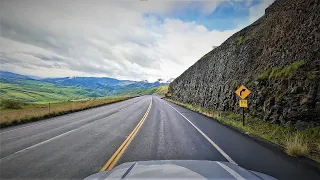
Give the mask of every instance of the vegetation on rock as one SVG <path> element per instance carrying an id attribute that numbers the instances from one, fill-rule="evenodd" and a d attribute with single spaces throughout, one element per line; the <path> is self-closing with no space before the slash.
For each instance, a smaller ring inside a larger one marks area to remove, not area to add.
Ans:
<path id="1" fill-rule="evenodd" d="M 236 36 L 237 43 L 238 41 L 238 45 L 241 45 L 245 43 L 245 40 L 243 36 L 238 36 L 237 38 Z"/>
<path id="2" fill-rule="evenodd" d="M 296 61 L 284 67 L 267 68 L 265 72 L 261 74 L 260 74 L 258 78 L 260 79 L 283 78 L 289 78 L 289 79 L 293 76 L 297 69 L 301 67 L 304 63 L 304 61 Z"/>

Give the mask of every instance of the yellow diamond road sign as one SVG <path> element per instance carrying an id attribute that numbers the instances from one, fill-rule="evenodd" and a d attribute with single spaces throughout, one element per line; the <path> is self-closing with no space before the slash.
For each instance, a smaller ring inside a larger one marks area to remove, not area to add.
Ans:
<path id="1" fill-rule="evenodd" d="M 244 107 L 247 108 L 248 106 L 247 100 L 240 100 L 239 103 L 240 107 Z"/>
<path id="2" fill-rule="evenodd" d="M 250 94 L 250 90 L 248 89 L 243 85 L 236 91 L 236 93 L 240 98 L 244 99 Z"/>

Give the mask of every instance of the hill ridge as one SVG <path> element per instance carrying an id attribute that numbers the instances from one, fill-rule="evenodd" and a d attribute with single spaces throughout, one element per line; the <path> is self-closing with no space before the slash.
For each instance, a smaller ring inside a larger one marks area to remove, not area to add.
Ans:
<path id="1" fill-rule="evenodd" d="M 252 94 L 248 97 L 249 105 L 248 113 L 253 116 L 274 123 L 281 124 L 291 127 L 295 126 L 298 129 L 320 125 L 320 82 L 319 78 L 320 56 L 320 38 L 319 33 L 320 21 L 319 17 L 320 11 L 319 1 L 313 0 L 308 1 L 300 0 L 288 1 L 290 0 L 277 0 L 271 6 L 266 9 L 266 14 L 255 22 L 236 33 L 229 38 L 218 47 L 209 52 L 172 82 L 169 90 L 173 93 L 172 98 L 179 101 L 193 104 L 216 110 L 227 111 L 240 112 L 238 105 L 238 98 L 234 91 L 243 84 L 251 90 Z"/>

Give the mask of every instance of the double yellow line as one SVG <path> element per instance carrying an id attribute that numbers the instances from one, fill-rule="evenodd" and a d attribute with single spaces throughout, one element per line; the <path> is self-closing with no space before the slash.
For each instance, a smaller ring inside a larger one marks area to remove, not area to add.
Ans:
<path id="1" fill-rule="evenodd" d="M 146 119 L 151 109 L 152 103 L 152 98 L 149 106 L 146 112 L 142 118 L 134 129 L 126 139 L 117 150 L 111 157 L 103 167 L 100 171 L 101 172 L 108 170 L 109 170 L 113 169 L 116 164 L 123 154 L 129 145 L 132 141 L 139 130 Z"/>

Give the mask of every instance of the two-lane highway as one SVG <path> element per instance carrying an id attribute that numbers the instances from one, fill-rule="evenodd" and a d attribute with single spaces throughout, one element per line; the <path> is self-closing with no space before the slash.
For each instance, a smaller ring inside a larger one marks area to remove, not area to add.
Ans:
<path id="1" fill-rule="evenodd" d="M 54 118 L 34 125 L 32 124 L 25 125 L 21 127 L 17 126 L 12 129 L 4 129 L 1 132 L 1 178 L 8 178 L 82 178 L 99 171 L 108 159 L 133 129 L 141 118 L 145 113 L 150 103 L 151 97 L 141 97 L 101 107 Z"/>
<path id="2" fill-rule="evenodd" d="M 155 96 L 144 96 L 125 101 L 46 120 L 8 128 L 1 130 L 1 165 L 0 170 L 1 178 L 55 178 L 59 179 L 84 178 L 99 171 L 111 168 L 110 163 L 115 165 L 130 161 L 179 159 L 184 160 L 201 160 L 228 161 L 239 165 L 247 169 L 258 171 L 268 174 L 280 179 L 319 179 L 320 175 L 316 172 L 307 168 L 296 161 L 280 152 L 276 152 L 254 141 L 248 137 L 222 125 L 213 120 L 199 114 L 163 100 Z"/>

